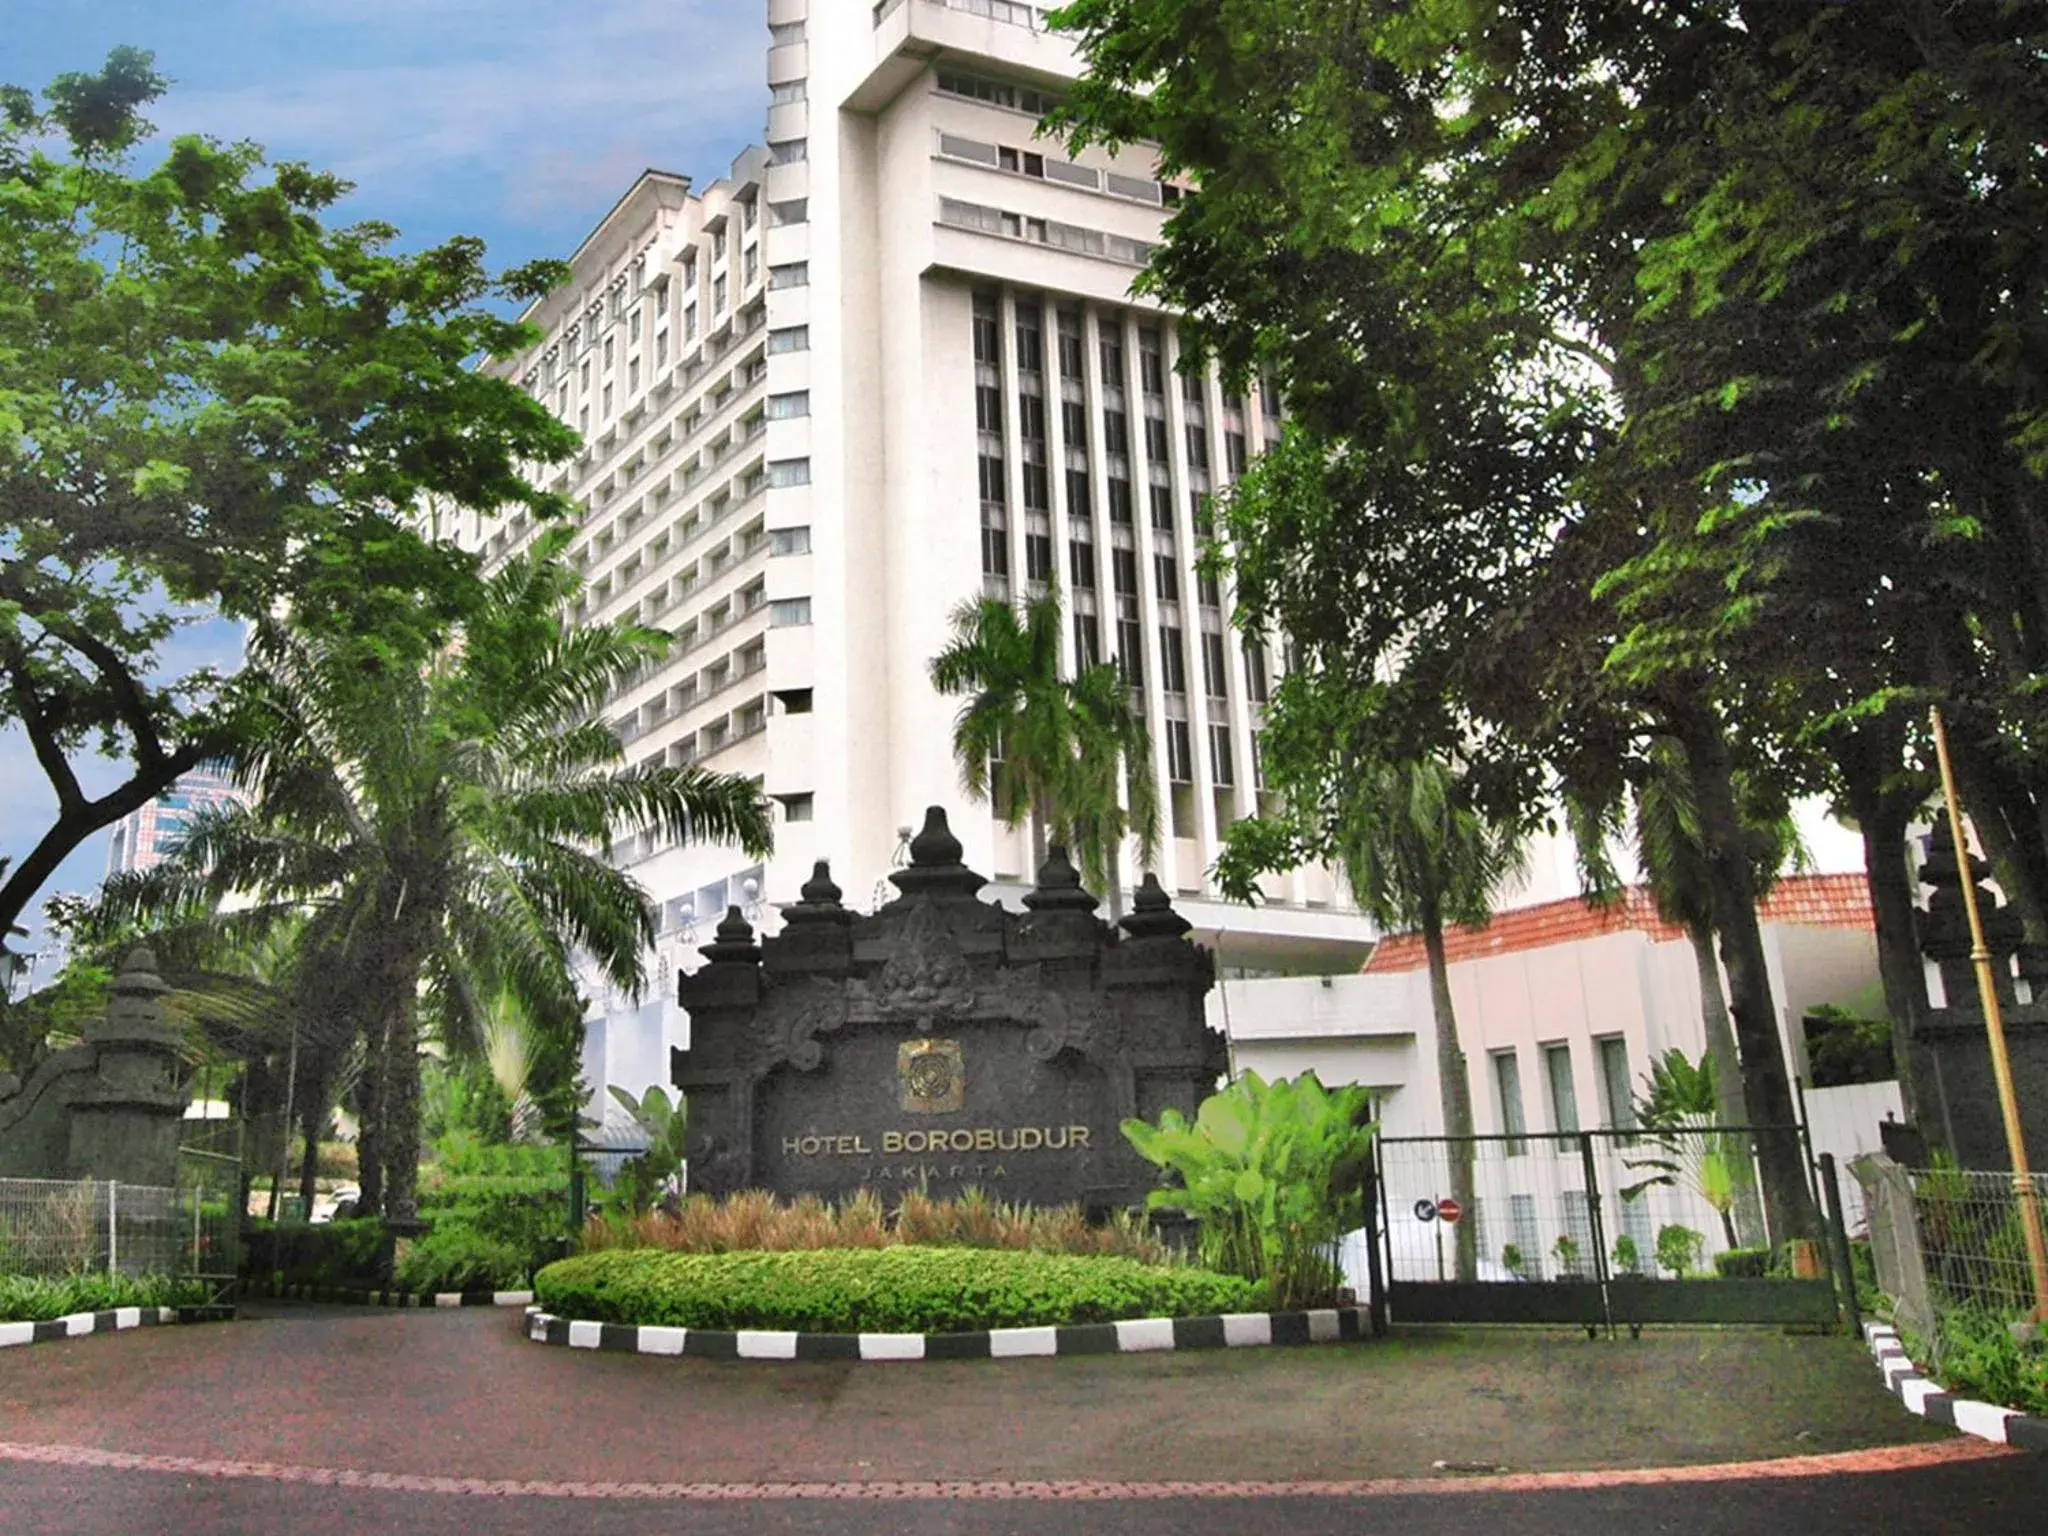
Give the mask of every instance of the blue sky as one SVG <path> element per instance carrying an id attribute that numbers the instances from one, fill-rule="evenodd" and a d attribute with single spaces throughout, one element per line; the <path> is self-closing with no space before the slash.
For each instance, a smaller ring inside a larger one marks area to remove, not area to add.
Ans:
<path id="1" fill-rule="evenodd" d="M 378 218 L 399 226 L 406 247 L 461 233 L 483 236 L 497 265 L 569 253 L 642 168 L 653 165 L 710 181 L 762 130 L 766 106 L 764 0 L 3 0 L 6 22 L 0 81 L 38 87 L 62 71 L 94 69 L 118 43 L 151 49 L 175 87 L 149 114 L 164 135 L 189 132 L 261 142 L 274 158 L 301 159 L 358 183 L 337 218 Z M 23 856 L 49 826 L 55 801 L 19 732 L 0 733 L 0 855 Z M 45 891 L 91 889 L 105 868 L 104 832 L 76 852 Z M 217 624 L 180 637 L 181 657 L 231 660 L 236 638 Z M 88 792 L 117 780 L 114 765 L 82 765 Z"/>

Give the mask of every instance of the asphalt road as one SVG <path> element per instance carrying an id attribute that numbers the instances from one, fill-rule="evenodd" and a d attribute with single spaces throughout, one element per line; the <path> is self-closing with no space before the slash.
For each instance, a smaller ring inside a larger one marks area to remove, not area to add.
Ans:
<path id="1" fill-rule="evenodd" d="M 1850 1341 L 1763 1334 L 1657 1333 L 1638 1343 L 1540 1335 L 1428 1335 L 1333 1348 L 907 1366 L 727 1364 L 548 1349 L 522 1340 L 516 1312 L 395 1313 L 267 1307 L 246 1323 L 132 1333 L 0 1351 L 0 1533 L 220 1533 L 461 1532 L 1120 1532 L 1514 1532 L 1987 1532 L 2048 1530 L 2048 1460 L 1952 1438 L 1903 1413 Z M 1491 1479 L 1446 1476 L 1438 1461 L 1505 1468 Z"/>

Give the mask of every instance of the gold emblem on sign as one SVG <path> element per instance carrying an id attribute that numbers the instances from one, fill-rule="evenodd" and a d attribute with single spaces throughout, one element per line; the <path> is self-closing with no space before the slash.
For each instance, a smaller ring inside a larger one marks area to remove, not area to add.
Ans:
<path id="1" fill-rule="evenodd" d="M 959 1112 L 964 1106 L 964 1068 L 961 1048 L 957 1039 L 911 1039 L 900 1043 L 898 1054 L 899 1103 L 904 1112 L 934 1114 Z"/>

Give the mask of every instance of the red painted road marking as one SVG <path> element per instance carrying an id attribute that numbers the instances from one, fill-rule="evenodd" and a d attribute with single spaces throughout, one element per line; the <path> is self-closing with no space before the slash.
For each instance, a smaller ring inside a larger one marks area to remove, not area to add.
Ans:
<path id="1" fill-rule="evenodd" d="M 1341 1481 L 1135 1482 L 1090 1481 L 898 1481 L 782 1483 L 589 1483 L 478 1479 L 137 1454 L 79 1446 L 0 1443 L 0 1461 L 110 1470 L 162 1472 L 191 1477 L 234 1478 L 411 1493 L 485 1496 L 706 1501 L 761 1500 L 1118 1500 L 1300 1498 L 1334 1499 L 1400 1495 L 1539 1491 L 1883 1473 L 2026 1454 L 2001 1445 L 1961 1438 L 1951 1441 L 1741 1463 L 1642 1469 L 1512 1474 L 1446 1479 L 1395 1478 Z"/>

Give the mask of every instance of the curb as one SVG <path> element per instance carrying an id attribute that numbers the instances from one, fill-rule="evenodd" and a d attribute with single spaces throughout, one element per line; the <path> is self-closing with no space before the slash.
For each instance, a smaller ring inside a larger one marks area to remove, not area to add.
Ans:
<path id="1" fill-rule="evenodd" d="M 713 1359 L 893 1361 L 1012 1358 L 1353 1342 L 1370 1334 L 1369 1312 L 1360 1308 L 1127 1320 L 1114 1323 L 1014 1328 L 938 1334 L 896 1333 L 825 1334 L 770 1330 L 717 1330 L 655 1325 L 624 1325 L 558 1318 L 530 1305 L 527 1310 L 527 1337 L 534 1342 L 584 1349 Z"/>
<path id="2" fill-rule="evenodd" d="M 1938 1382 L 1918 1370 L 1906 1352 L 1895 1328 L 1874 1322 L 1865 1323 L 1866 1342 L 1884 1378 L 1886 1387 L 1914 1414 L 1992 1442 L 2025 1449 L 2048 1451 L 2048 1418 L 1957 1396 L 1944 1390 Z"/>
<path id="3" fill-rule="evenodd" d="M 393 1290 L 356 1290 L 305 1285 L 279 1285 L 259 1280 L 244 1281 L 242 1295 L 251 1299 L 283 1300 L 401 1308 L 452 1308 L 498 1306 L 530 1307 L 534 1299 L 531 1291 L 476 1291 L 433 1293 L 415 1293 Z"/>
<path id="4" fill-rule="evenodd" d="M 72 1314 L 49 1320 L 0 1322 L 0 1348 L 49 1342 L 151 1326 L 171 1326 L 233 1319 L 233 1307 L 199 1305 L 182 1307 L 128 1307 L 88 1313 Z"/>

